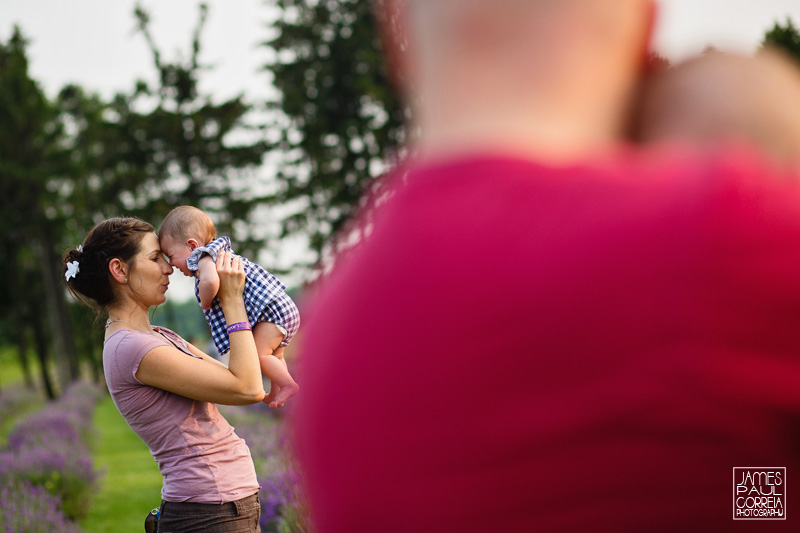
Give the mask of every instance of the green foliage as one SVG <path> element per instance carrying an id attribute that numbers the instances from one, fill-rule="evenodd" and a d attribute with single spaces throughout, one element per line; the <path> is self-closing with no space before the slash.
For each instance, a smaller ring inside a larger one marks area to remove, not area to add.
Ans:
<path id="1" fill-rule="evenodd" d="M 19 29 L 15 28 L 14 33 L 7 44 L 0 43 L 0 134 L 0 205 L 3 215 L 0 219 L 0 244 L 13 254 L 11 260 L 0 263 L 0 283 L 10 288 L 17 281 L 13 273 L 16 258 L 26 252 L 20 249 L 29 239 L 35 216 L 41 213 L 43 205 L 52 202 L 53 196 L 48 193 L 46 186 L 47 172 L 39 166 L 50 161 L 47 156 L 53 145 L 53 136 L 46 133 L 47 127 L 52 123 L 55 113 L 36 84 L 28 75 L 28 65 L 25 53 L 25 41 Z"/>
<path id="2" fill-rule="evenodd" d="M 16 479 L 29 482 L 34 485 L 44 487 L 51 494 L 57 496 L 60 502 L 60 508 L 64 515 L 71 520 L 80 519 L 85 516 L 89 508 L 90 500 L 94 488 L 91 483 L 82 477 L 71 473 L 63 474 L 57 470 L 45 470 L 37 471 L 33 470 L 21 475 Z"/>
<path id="3" fill-rule="evenodd" d="M 210 339 L 210 331 L 199 304 L 193 299 L 178 303 L 168 299 L 166 303 L 158 308 L 151 317 L 152 324 L 161 325 L 179 333 L 184 338 L 202 350 Z"/>
<path id="4" fill-rule="evenodd" d="M 7 44 L 0 43 L 0 141 L 0 199 L 6 207 L 16 207 L 2 210 L 3 239 L 15 239 L 21 242 L 20 232 L 37 224 L 32 215 L 41 215 L 45 206 L 53 202 L 57 197 L 47 187 L 47 179 L 56 169 L 56 160 L 53 156 L 59 152 L 57 143 L 60 132 L 55 128 L 54 121 L 56 112 L 33 79 L 28 76 L 28 65 L 25 49 L 26 43 L 19 29 L 15 28 L 14 33 Z"/>
<path id="5" fill-rule="evenodd" d="M 58 307 L 58 296 L 54 295 L 60 243 L 64 235 L 64 223 L 59 211 L 60 195 L 54 176 L 61 174 L 68 165 L 69 154 L 62 144 L 65 134 L 57 120 L 58 112 L 29 74 L 25 39 L 17 27 L 8 42 L 0 44 L 0 213 L 0 245 L 7 255 L 0 265 L 0 290 L 5 296 L 0 302 L 1 315 L 6 329 L 13 331 L 18 343 L 31 330 L 38 332 L 48 331 L 59 344 L 59 356 L 70 360 L 75 354 L 61 322 L 46 324 L 61 317 L 62 307 Z"/>
<path id="6" fill-rule="evenodd" d="M 263 200 L 253 180 L 266 148 L 260 132 L 246 123 L 251 107 L 241 95 L 220 103 L 197 89 L 204 67 L 199 63 L 200 37 L 208 9 L 201 4 L 199 21 L 192 37 L 190 57 L 185 61 L 165 61 L 149 33 L 149 15 L 139 6 L 136 10 L 139 32 L 150 45 L 159 80 L 152 85 L 139 81 L 131 90 L 108 101 L 75 85 L 64 87 L 52 102 L 29 76 L 24 37 L 17 28 L 7 43 L 0 43 L 0 211 L 0 245 L 10 256 L 0 266 L 0 289 L 6 297 L 0 300 L 0 330 L 14 333 L 6 342 L 15 342 L 21 352 L 32 338 L 40 361 L 46 361 L 50 354 L 56 354 L 60 378 L 67 381 L 78 378 L 78 353 L 89 359 L 96 373 L 99 368 L 99 353 L 89 345 L 99 339 L 87 315 L 71 311 L 65 304 L 60 260 L 63 250 L 78 244 L 91 226 L 104 218 L 126 214 L 136 215 L 157 225 L 172 207 L 191 203 L 212 213 L 221 233 L 232 235 L 241 254 L 255 255 L 267 236 L 250 222 L 252 212 Z M 80 333 L 73 336 L 70 327 Z"/>
<path id="7" fill-rule="evenodd" d="M 270 148 L 283 154 L 278 170 L 278 189 L 273 198 L 274 203 L 297 205 L 297 211 L 282 220 L 283 235 L 308 233 L 313 251 L 321 254 L 329 239 L 360 206 L 365 192 L 369 191 L 404 138 L 403 120 L 404 110 L 391 90 L 375 21 L 370 12 L 370 0 L 277 0 L 281 15 L 275 26 L 278 35 L 265 44 L 274 52 L 265 69 L 272 73 L 280 97 L 267 104 L 279 114 L 275 123 L 279 136 Z"/>
<path id="8" fill-rule="evenodd" d="M 790 18 L 787 17 L 785 25 L 781 25 L 776 22 L 771 30 L 766 32 L 764 39 L 762 43 L 762 47 L 775 47 L 787 53 L 796 60 L 800 61 L 800 34 Z"/>
<path id="9" fill-rule="evenodd" d="M 157 225 L 171 208 L 183 204 L 195 205 L 212 213 L 221 233 L 234 233 L 234 221 L 245 222 L 235 227 L 237 244 L 243 253 L 252 253 L 262 245 L 264 236 L 250 230 L 246 223 L 253 209 L 261 200 L 251 177 L 262 161 L 265 145 L 256 135 L 246 135 L 250 129 L 245 118 L 251 109 L 241 96 L 219 103 L 199 92 L 198 83 L 204 68 L 199 62 L 200 40 L 208 9 L 201 3 L 199 20 L 192 38 L 191 55 L 187 61 L 165 62 L 149 31 L 150 17 L 140 5 L 135 10 L 139 31 L 149 44 L 159 82 L 152 86 L 140 80 L 129 94 L 119 94 L 109 103 L 73 85 L 61 90 L 58 100 L 64 125 L 75 134 L 70 139 L 73 168 L 63 188 L 69 192 L 67 203 L 73 216 L 84 221 L 80 230 L 103 218 L 129 212 Z M 247 142 L 235 142 L 243 137 L 249 137 Z"/>

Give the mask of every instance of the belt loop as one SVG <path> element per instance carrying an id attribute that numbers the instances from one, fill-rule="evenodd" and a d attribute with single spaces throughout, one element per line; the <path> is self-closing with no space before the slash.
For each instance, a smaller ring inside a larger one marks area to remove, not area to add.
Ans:
<path id="1" fill-rule="evenodd" d="M 235 505 L 237 517 L 241 515 L 243 511 L 242 507 L 242 503 L 241 499 L 233 502 Z"/>

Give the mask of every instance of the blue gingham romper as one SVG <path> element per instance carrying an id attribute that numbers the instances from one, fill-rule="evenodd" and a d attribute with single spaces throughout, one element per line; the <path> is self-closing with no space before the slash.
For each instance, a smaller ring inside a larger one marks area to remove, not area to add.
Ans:
<path id="1" fill-rule="evenodd" d="M 299 312 L 295 304 L 285 291 L 286 287 L 279 279 L 260 266 L 243 257 L 242 260 L 246 278 L 244 292 L 244 301 L 248 319 L 253 327 L 259 322 L 271 322 L 285 330 L 286 334 L 279 346 L 287 346 L 299 328 L 300 322 Z M 220 356 L 231 350 L 226 327 L 226 321 L 219 300 L 215 298 L 210 309 L 203 312 L 211 330 L 212 338 Z M 199 261 L 203 254 L 208 254 L 215 262 L 218 253 L 222 250 L 232 252 L 230 240 L 227 236 L 215 239 L 205 246 L 196 248 L 187 259 L 187 268 L 195 273 L 195 296 L 200 303 L 199 280 L 196 276 Z"/>

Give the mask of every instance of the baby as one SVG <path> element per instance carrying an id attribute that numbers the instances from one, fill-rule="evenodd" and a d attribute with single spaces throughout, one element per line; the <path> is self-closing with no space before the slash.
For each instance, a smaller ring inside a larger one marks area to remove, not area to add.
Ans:
<path id="1" fill-rule="evenodd" d="M 217 238 L 215 227 L 208 215 L 200 209 L 189 206 L 181 206 L 172 210 L 164 220 L 158 232 L 161 249 L 169 259 L 171 265 L 187 276 L 195 278 L 195 294 L 211 329 L 212 338 L 220 355 L 227 353 L 230 348 L 228 328 L 252 329 L 259 356 L 261 370 L 271 381 L 271 390 L 264 400 L 271 408 L 282 407 L 287 399 L 299 392 L 299 387 L 289 373 L 283 355 L 284 349 L 298 330 L 300 319 L 298 309 L 293 301 L 286 293 L 284 284 L 260 266 L 242 258 L 246 276 L 244 300 L 249 322 L 227 325 L 221 306 L 216 297 L 220 285 L 215 263 L 217 255 L 221 250 L 231 251 L 230 239 L 226 237 Z"/>
<path id="2" fill-rule="evenodd" d="M 725 141 L 742 141 L 756 146 L 777 163 L 798 169 L 800 158 L 800 70 L 790 58 L 777 51 L 762 51 L 752 57 L 716 52 L 710 52 L 654 74 L 642 90 L 633 128 L 633 140 L 645 142 L 672 140 L 697 143 L 717 143 Z"/>

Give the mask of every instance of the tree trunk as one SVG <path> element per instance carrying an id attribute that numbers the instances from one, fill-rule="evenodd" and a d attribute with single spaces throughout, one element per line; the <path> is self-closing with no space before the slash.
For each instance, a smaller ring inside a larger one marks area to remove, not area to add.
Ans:
<path id="1" fill-rule="evenodd" d="M 32 325 L 34 332 L 34 342 L 37 355 L 40 365 L 40 371 L 42 382 L 47 398 L 51 400 L 56 398 L 54 388 L 48 372 L 48 359 L 46 333 L 44 325 L 38 317 L 41 316 L 38 312 L 32 321 Z M 35 309 L 40 306 L 35 305 Z"/>
<path id="2" fill-rule="evenodd" d="M 14 310 L 12 323 L 14 328 L 14 341 L 17 347 L 18 355 L 26 386 L 31 389 L 35 387 L 28 356 L 29 346 L 29 334 L 31 318 L 36 314 L 32 311 L 33 303 L 37 297 L 36 293 L 22 289 L 28 287 L 35 287 L 35 283 L 31 281 L 28 267 L 18 262 L 17 267 L 8 272 L 7 296 L 11 306 Z M 16 242 L 12 244 L 14 250 L 19 250 L 20 243 Z"/>
<path id="3" fill-rule="evenodd" d="M 93 344 L 86 352 L 90 362 L 90 368 L 92 380 L 96 383 L 101 383 L 102 357 L 98 357 L 96 348 Z"/>
<path id="4" fill-rule="evenodd" d="M 77 353 L 71 331 L 70 323 L 63 297 L 63 289 L 58 281 L 59 269 L 53 253 L 53 247 L 48 230 L 43 227 L 40 233 L 39 251 L 42 262 L 42 274 L 44 282 L 47 313 L 52 333 L 53 345 L 60 380 L 63 387 L 79 378 L 79 367 Z"/>
<path id="5" fill-rule="evenodd" d="M 21 316 L 17 314 L 16 321 L 15 335 L 20 365 L 23 372 L 24 381 L 27 388 L 32 389 L 34 388 L 34 384 L 29 362 L 28 357 L 28 348 L 29 350 L 27 331 Z"/>

